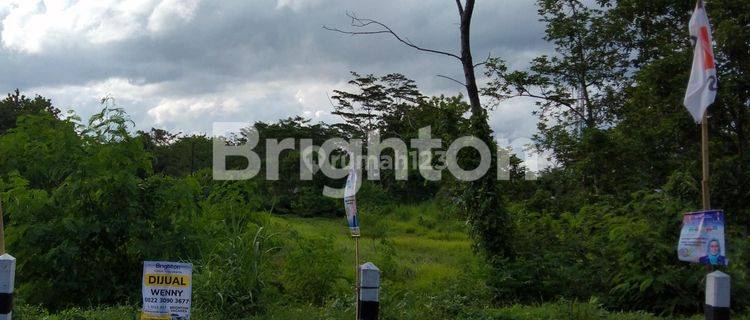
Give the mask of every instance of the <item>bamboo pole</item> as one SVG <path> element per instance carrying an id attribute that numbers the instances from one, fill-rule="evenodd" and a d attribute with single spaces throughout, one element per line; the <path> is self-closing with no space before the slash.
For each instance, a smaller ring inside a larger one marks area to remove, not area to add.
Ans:
<path id="1" fill-rule="evenodd" d="M 709 170 L 709 151 L 707 110 L 705 111 L 701 122 L 701 144 L 702 166 L 702 205 L 704 211 L 710 210 L 710 194 L 709 183 L 710 179 Z M 716 269 L 714 266 L 709 264 L 706 268 L 708 272 L 712 272 Z"/>
<path id="2" fill-rule="evenodd" d="M 711 207 L 710 202 L 710 192 L 709 183 L 710 179 L 709 172 L 709 150 L 708 129 L 707 112 L 705 112 L 701 123 L 702 141 L 702 147 L 701 145 L 702 153 L 702 198 L 703 210 L 710 210 Z"/>
<path id="3" fill-rule="evenodd" d="M 359 272 L 359 262 L 360 258 L 359 247 L 360 249 L 359 243 L 360 235 L 353 235 L 355 242 L 355 289 L 356 293 L 355 310 L 355 320 L 359 320 L 360 315 L 359 314 L 360 287 Z"/>
<path id="4" fill-rule="evenodd" d="M 0 201 L 0 255 L 5 254 L 5 250 L 4 231 L 4 221 L 3 223 L 4 217 L 2 203 L 2 201 Z"/>

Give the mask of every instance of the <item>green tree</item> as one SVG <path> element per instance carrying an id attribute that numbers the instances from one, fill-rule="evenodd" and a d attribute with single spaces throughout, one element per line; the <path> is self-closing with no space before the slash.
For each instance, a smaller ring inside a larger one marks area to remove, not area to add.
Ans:
<path id="1" fill-rule="evenodd" d="M 490 79 L 482 93 L 498 102 L 515 97 L 528 97 L 536 99 L 538 109 L 532 112 L 539 116 L 538 133 L 535 137 L 536 148 L 542 151 L 550 151 L 556 161 L 566 168 L 577 168 L 582 184 L 589 189 L 587 193 L 598 194 L 609 191 L 602 188 L 612 188 L 601 181 L 606 172 L 602 167 L 606 162 L 599 161 L 608 156 L 601 154 L 609 143 L 605 133 L 601 133 L 617 121 L 617 110 L 622 107 L 624 98 L 623 90 L 629 83 L 626 73 L 628 65 L 628 46 L 621 46 L 621 33 L 617 32 L 619 19 L 614 19 L 607 10 L 575 0 L 541 0 L 537 2 L 541 19 L 546 26 L 545 39 L 554 45 L 555 53 L 551 56 L 544 55 L 534 59 L 527 71 L 509 71 L 502 59 L 490 59 L 486 65 L 486 74 Z"/>
<path id="2" fill-rule="evenodd" d="M 0 135 L 6 132 L 11 128 L 15 127 L 17 119 L 21 116 L 26 115 L 31 115 L 48 114 L 54 117 L 59 117 L 60 110 L 52 106 L 51 100 L 38 96 L 31 99 L 21 94 L 17 88 L 13 93 L 9 93 L 6 98 L 0 101 Z"/>
<path id="3" fill-rule="evenodd" d="M 423 97 L 418 90 L 414 81 L 400 74 L 390 74 L 378 77 L 371 74 L 363 76 L 355 72 L 351 72 L 353 79 L 348 82 L 355 87 L 358 92 L 350 92 L 342 90 L 335 90 L 332 98 L 335 102 L 333 114 L 341 116 L 349 126 L 358 132 L 357 136 L 366 137 L 369 132 L 377 129 L 398 132 L 401 126 L 404 117 L 408 110 L 418 104 Z"/>

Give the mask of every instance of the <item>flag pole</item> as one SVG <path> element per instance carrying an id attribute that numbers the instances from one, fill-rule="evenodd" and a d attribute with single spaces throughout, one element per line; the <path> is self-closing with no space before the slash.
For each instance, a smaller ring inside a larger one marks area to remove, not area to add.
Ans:
<path id="1" fill-rule="evenodd" d="M 355 240 L 355 289 L 356 293 L 355 310 L 355 320 L 359 320 L 359 312 L 360 290 L 360 283 L 359 264 L 360 258 L 359 247 L 359 243 L 360 235 L 352 235 Z"/>
<path id="2" fill-rule="evenodd" d="M 711 207 L 710 202 L 710 192 L 709 183 L 710 179 L 709 172 L 709 150 L 708 131 L 707 110 L 703 116 L 701 124 L 702 146 L 701 145 L 702 153 L 702 198 L 703 210 L 710 210 Z"/>
<path id="3" fill-rule="evenodd" d="M 701 144 L 702 166 L 702 202 L 703 210 L 706 211 L 710 210 L 710 194 L 709 183 L 710 179 L 709 172 L 708 135 L 708 124 L 707 115 L 708 111 L 706 109 L 702 118 L 701 125 Z M 710 272 L 714 271 L 714 266 L 707 264 L 706 269 Z"/>
<path id="4" fill-rule="evenodd" d="M 3 211 L 2 202 L 0 199 L 0 255 L 1 255 L 5 254 L 5 250 L 4 231 L 4 224 L 3 220 L 4 216 Z"/>

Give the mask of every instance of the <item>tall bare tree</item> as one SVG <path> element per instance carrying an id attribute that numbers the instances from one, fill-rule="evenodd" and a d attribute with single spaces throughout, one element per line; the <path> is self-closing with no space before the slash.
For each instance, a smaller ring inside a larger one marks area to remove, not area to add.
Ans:
<path id="1" fill-rule="evenodd" d="M 464 82 L 442 75 L 439 76 L 458 83 L 465 87 L 468 98 L 470 103 L 472 115 L 476 114 L 480 115 L 485 113 L 480 101 L 480 97 L 475 74 L 475 68 L 484 63 L 474 64 L 471 50 L 470 33 L 471 22 L 474 9 L 475 0 L 467 0 L 464 6 L 460 0 L 456 0 L 460 21 L 460 53 L 458 54 L 447 51 L 423 47 L 416 44 L 407 38 L 394 31 L 391 27 L 377 20 L 359 17 L 355 14 L 351 13 L 346 14 L 351 20 L 351 26 L 355 29 L 351 30 L 346 30 L 324 26 L 322 27 L 327 30 L 350 35 L 369 35 L 386 34 L 390 35 L 400 42 L 407 46 L 417 50 L 451 57 L 459 60 L 463 68 L 465 80 Z"/>
<path id="2" fill-rule="evenodd" d="M 350 35 L 390 35 L 398 41 L 407 46 L 417 50 L 455 58 L 461 63 L 465 80 L 461 81 L 445 76 L 439 76 L 461 84 L 465 89 L 470 105 L 472 134 L 486 143 L 490 148 L 492 155 L 492 160 L 488 173 L 480 179 L 467 184 L 461 191 L 462 204 L 472 227 L 472 233 L 476 240 L 478 245 L 486 251 L 490 259 L 495 261 L 499 258 L 512 257 L 511 234 L 511 228 L 508 215 L 502 202 L 502 198 L 499 194 L 498 185 L 494 174 L 497 170 L 496 154 L 497 146 L 488 122 L 487 111 L 481 104 L 479 90 L 476 79 L 475 68 L 485 63 L 475 63 L 472 56 L 471 43 L 471 27 L 472 19 L 475 8 L 475 0 L 455 0 L 459 16 L 460 48 L 460 53 L 428 48 L 418 45 L 378 20 L 363 18 L 351 13 L 346 14 L 351 20 L 351 30 L 345 30 L 323 26 L 327 30 Z M 464 156 L 460 159 L 462 167 L 476 167 L 479 161 L 478 157 L 474 155 Z"/>

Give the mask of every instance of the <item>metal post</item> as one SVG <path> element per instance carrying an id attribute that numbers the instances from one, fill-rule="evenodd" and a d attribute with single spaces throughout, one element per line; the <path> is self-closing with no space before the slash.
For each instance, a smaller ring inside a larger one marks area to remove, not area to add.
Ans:
<path id="1" fill-rule="evenodd" d="M 720 271 L 715 271 L 707 275 L 706 282 L 706 292 L 704 312 L 706 320 L 730 320 L 730 298 L 731 280 L 730 276 Z"/>
<path id="2" fill-rule="evenodd" d="M 370 262 L 368 262 L 360 266 L 360 286 L 360 291 L 358 304 L 359 308 L 359 320 L 377 320 L 379 316 L 379 300 L 380 278 L 380 270 L 375 265 Z"/>

